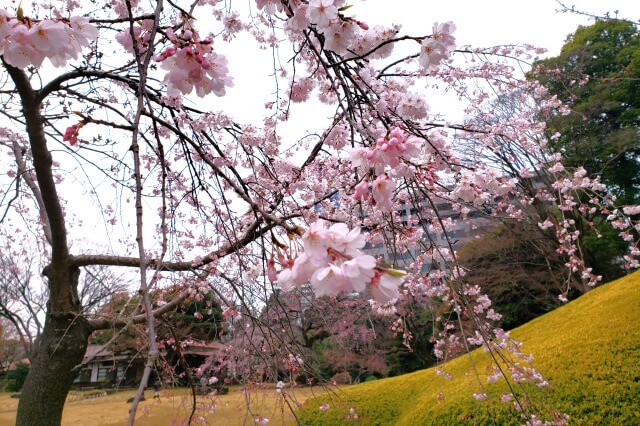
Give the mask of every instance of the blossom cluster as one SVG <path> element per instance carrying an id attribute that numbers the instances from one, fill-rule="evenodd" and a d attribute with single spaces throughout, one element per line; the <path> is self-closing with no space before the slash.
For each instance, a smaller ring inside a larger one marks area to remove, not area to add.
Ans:
<path id="1" fill-rule="evenodd" d="M 355 188 L 354 199 L 359 200 L 367 200 L 370 195 L 377 208 L 383 211 L 390 211 L 393 205 L 392 198 L 396 185 L 393 177 L 409 177 L 414 170 L 405 163 L 419 155 L 418 138 L 408 135 L 400 127 L 394 127 L 388 134 L 378 138 L 375 145 L 371 147 L 357 147 L 350 150 L 350 159 L 352 166 L 367 175 Z M 376 176 L 370 186 L 368 180 L 370 175 L 369 170 Z"/>
<path id="2" fill-rule="evenodd" d="M 155 57 L 155 61 L 161 63 L 161 68 L 167 71 L 163 81 L 167 86 L 167 94 L 172 97 L 189 94 L 195 89 L 197 95 L 202 97 L 212 93 L 218 96 L 225 96 L 227 87 L 233 86 L 233 78 L 229 76 L 226 57 L 213 51 L 213 41 L 211 37 L 200 38 L 197 32 L 193 29 L 185 28 L 178 35 L 170 29 L 165 32 L 171 44 Z M 133 31 L 133 39 L 129 30 L 122 31 L 116 36 L 116 40 L 130 53 L 134 53 L 134 40 L 137 44 L 139 53 L 145 51 L 149 41 L 150 31 L 153 21 L 146 20 L 140 25 L 135 25 Z"/>
<path id="3" fill-rule="evenodd" d="M 421 44 L 421 49 L 419 58 L 419 62 L 421 66 L 427 69 L 434 69 L 438 67 L 443 60 L 448 59 L 451 53 L 456 48 L 455 39 L 452 35 L 456 28 L 451 21 L 440 24 L 436 23 L 433 26 L 433 35 L 424 39 Z"/>
<path id="4" fill-rule="evenodd" d="M 349 230 L 345 223 L 336 223 L 327 228 L 327 223 L 320 219 L 311 225 L 302 237 L 303 252 L 294 259 L 280 259 L 283 268 L 277 276 L 278 285 L 284 290 L 289 290 L 294 287 L 300 287 L 309 281 L 316 296 L 334 296 L 341 292 L 364 292 L 368 283 L 369 284 L 373 298 L 382 304 L 400 298 L 399 287 L 403 282 L 404 272 L 378 267 L 375 257 L 364 254 L 361 250 L 366 243 L 359 227 Z"/>
<path id="5" fill-rule="evenodd" d="M 517 178 L 512 178 L 508 179 L 501 176 L 495 169 L 487 168 L 479 168 L 475 170 L 466 170 L 461 173 L 452 194 L 456 198 L 468 203 L 479 205 L 491 201 L 494 197 L 506 195 L 516 188 Z"/>
<path id="6" fill-rule="evenodd" d="M 367 24 L 352 17 L 348 17 L 343 14 L 349 7 L 344 0 L 311 0 L 307 3 L 300 1 L 290 2 L 286 28 L 294 33 L 300 33 L 310 26 L 314 27 L 323 37 L 324 48 L 348 57 L 367 55 L 373 59 L 388 57 L 392 52 L 394 44 L 390 42 L 399 30 L 399 27 L 386 28 L 380 25 L 370 28 Z M 433 28 L 433 35 L 422 39 L 419 60 L 420 65 L 427 69 L 435 69 L 443 60 L 447 59 L 455 48 L 455 39 L 452 35 L 456 27 L 451 21 L 442 24 L 434 23 Z M 272 14 L 283 11 L 282 3 L 277 0 L 256 0 L 258 8 Z"/>
<path id="7" fill-rule="evenodd" d="M 0 9 L 0 54 L 8 64 L 23 69 L 29 66 L 40 67 L 46 58 L 56 67 L 66 66 L 68 59 L 77 59 L 80 52 L 97 38 L 98 32 L 97 28 L 91 24 L 87 18 L 74 16 L 68 20 L 53 20 L 47 19 L 36 21 L 25 18 L 19 18 L 12 15 L 4 9 Z"/>

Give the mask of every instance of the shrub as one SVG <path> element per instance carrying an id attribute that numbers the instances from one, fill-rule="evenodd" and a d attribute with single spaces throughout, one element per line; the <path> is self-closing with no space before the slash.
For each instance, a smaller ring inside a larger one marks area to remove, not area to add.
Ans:
<path id="1" fill-rule="evenodd" d="M 26 379 L 27 375 L 29 371 L 29 365 L 22 363 L 17 364 L 15 369 L 7 372 L 6 377 L 7 384 L 6 391 L 11 392 L 19 392 L 22 388 Z"/>
<path id="2" fill-rule="evenodd" d="M 343 373 L 338 373 L 333 376 L 330 380 L 330 383 L 334 383 L 338 385 L 343 385 L 350 384 L 352 383 L 352 379 L 349 373 L 347 372 L 341 372 Z"/>

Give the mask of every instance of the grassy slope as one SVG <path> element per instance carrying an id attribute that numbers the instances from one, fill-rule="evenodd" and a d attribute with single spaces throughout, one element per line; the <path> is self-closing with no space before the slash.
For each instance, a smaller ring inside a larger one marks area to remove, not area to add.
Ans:
<path id="1" fill-rule="evenodd" d="M 640 424 L 640 271 L 593 290 L 582 297 L 513 331 L 511 336 L 524 343 L 523 352 L 533 354 L 535 366 L 551 384 L 550 390 L 542 391 L 529 387 L 525 390 L 540 412 L 550 412 L 554 409 L 570 415 L 571 424 Z M 436 375 L 433 368 L 398 377 L 375 381 L 348 388 L 337 398 L 322 397 L 308 401 L 305 409 L 299 413 L 304 424 L 340 424 L 350 406 L 355 407 L 359 417 L 357 423 L 387 425 L 392 424 L 409 425 L 471 423 L 520 424 L 524 422 L 513 409 L 513 405 L 499 402 L 500 395 L 508 391 L 504 380 L 484 388 L 490 397 L 488 402 L 479 402 L 472 398 L 473 393 L 482 391 L 477 376 L 486 385 L 487 369 L 491 364 L 487 355 L 477 350 L 470 356 L 463 356 L 445 365 L 443 369 L 456 377 L 451 381 Z M 326 402 L 332 409 L 322 414 L 317 407 Z M 472 358 L 480 375 L 469 374 Z M 438 401 L 438 393 L 444 394 L 444 400 Z"/>

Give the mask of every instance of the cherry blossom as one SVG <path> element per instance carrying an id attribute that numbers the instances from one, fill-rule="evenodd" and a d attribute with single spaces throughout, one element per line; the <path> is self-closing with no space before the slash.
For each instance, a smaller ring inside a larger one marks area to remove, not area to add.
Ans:
<path id="1" fill-rule="evenodd" d="M 85 125 L 85 122 L 81 122 L 79 123 L 71 126 L 67 128 L 64 135 L 63 136 L 63 141 L 69 142 L 69 143 L 72 147 L 78 143 L 79 130 Z"/>
<path id="2" fill-rule="evenodd" d="M 37 67 L 41 66 L 46 57 L 55 67 L 63 67 L 69 59 L 76 59 L 83 48 L 87 47 L 97 37 L 98 31 L 86 18 L 74 16 L 68 21 L 59 21 L 48 19 L 23 21 L 11 15 L 5 9 L 0 9 L 0 51 L 6 62 L 18 68 L 24 68 L 30 65 Z"/>
<path id="3" fill-rule="evenodd" d="M 361 250 L 365 244 L 365 239 L 358 227 L 349 230 L 345 223 L 336 223 L 327 228 L 325 220 L 318 220 L 311 225 L 301 238 L 304 251 L 296 257 L 294 261 L 280 261 L 284 268 L 278 275 L 278 285 L 285 291 L 309 282 L 317 296 L 334 296 L 342 292 L 365 292 L 367 284 L 371 284 L 373 298 L 382 303 L 399 298 L 398 287 L 402 282 L 405 273 L 399 271 L 378 269 L 376 260 L 372 256 L 363 254 Z"/>
<path id="4" fill-rule="evenodd" d="M 421 66 L 427 69 L 437 69 L 441 62 L 449 57 L 451 53 L 455 48 L 455 39 L 451 34 L 456 28 L 452 22 L 448 22 L 441 24 L 435 23 L 433 27 L 433 35 L 422 40 L 419 58 L 419 62 Z"/>
<path id="5" fill-rule="evenodd" d="M 325 29 L 334 21 L 338 19 L 338 9 L 335 4 L 334 0 L 310 0 L 307 10 L 306 15 L 311 23 L 316 24 L 321 29 Z"/>
<path id="6" fill-rule="evenodd" d="M 372 191 L 371 189 L 372 196 L 376 203 L 377 208 L 383 211 L 390 211 L 393 207 L 393 194 L 396 187 L 396 182 L 386 175 L 382 175 L 377 177 L 375 181 L 372 184 Z"/>
<path id="7" fill-rule="evenodd" d="M 381 303 L 387 303 L 400 298 L 399 286 L 401 285 L 404 279 L 402 275 L 399 276 L 395 274 L 393 275 L 389 273 L 378 273 L 373 279 L 371 283 L 371 291 L 375 300 Z"/>

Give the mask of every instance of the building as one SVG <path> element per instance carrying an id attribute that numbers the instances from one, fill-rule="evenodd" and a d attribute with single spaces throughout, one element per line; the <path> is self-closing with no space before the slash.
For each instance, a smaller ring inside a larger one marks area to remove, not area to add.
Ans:
<path id="1" fill-rule="evenodd" d="M 79 375 L 74 382 L 74 387 L 113 387 L 136 386 L 142 380 L 146 355 L 134 349 L 114 352 L 103 345 L 90 344 L 87 348 Z M 207 359 L 216 355 L 224 346 L 221 342 L 216 341 L 205 343 L 192 342 L 180 350 L 189 368 L 196 369 L 205 363 Z M 170 359 L 178 357 L 175 352 L 162 349 L 159 357 L 166 360 L 171 364 L 178 364 Z M 175 374 L 180 374 L 178 368 Z"/>
<path id="2" fill-rule="evenodd" d="M 448 222 L 448 230 L 446 235 L 437 222 L 433 227 L 433 210 L 428 200 L 416 204 L 402 203 L 400 208 L 395 210 L 393 216 L 402 226 L 411 228 L 422 227 L 425 231 L 421 243 L 406 251 L 394 250 L 392 245 L 383 243 L 371 244 L 367 243 L 363 249 L 365 253 L 381 259 L 394 266 L 401 269 L 405 268 L 415 261 L 428 247 L 437 247 L 456 250 L 467 242 L 484 235 L 499 224 L 498 219 L 487 213 L 477 210 L 471 210 L 464 219 L 459 211 L 455 210 L 451 202 L 437 199 L 434 203 L 439 216 L 439 221 Z M 444 270 L 449 269 L 448 262 L 437 255 L 426 255 L 432 260 L 425 262 L 422 272 L 426 273 L 433 268 Z"/>

